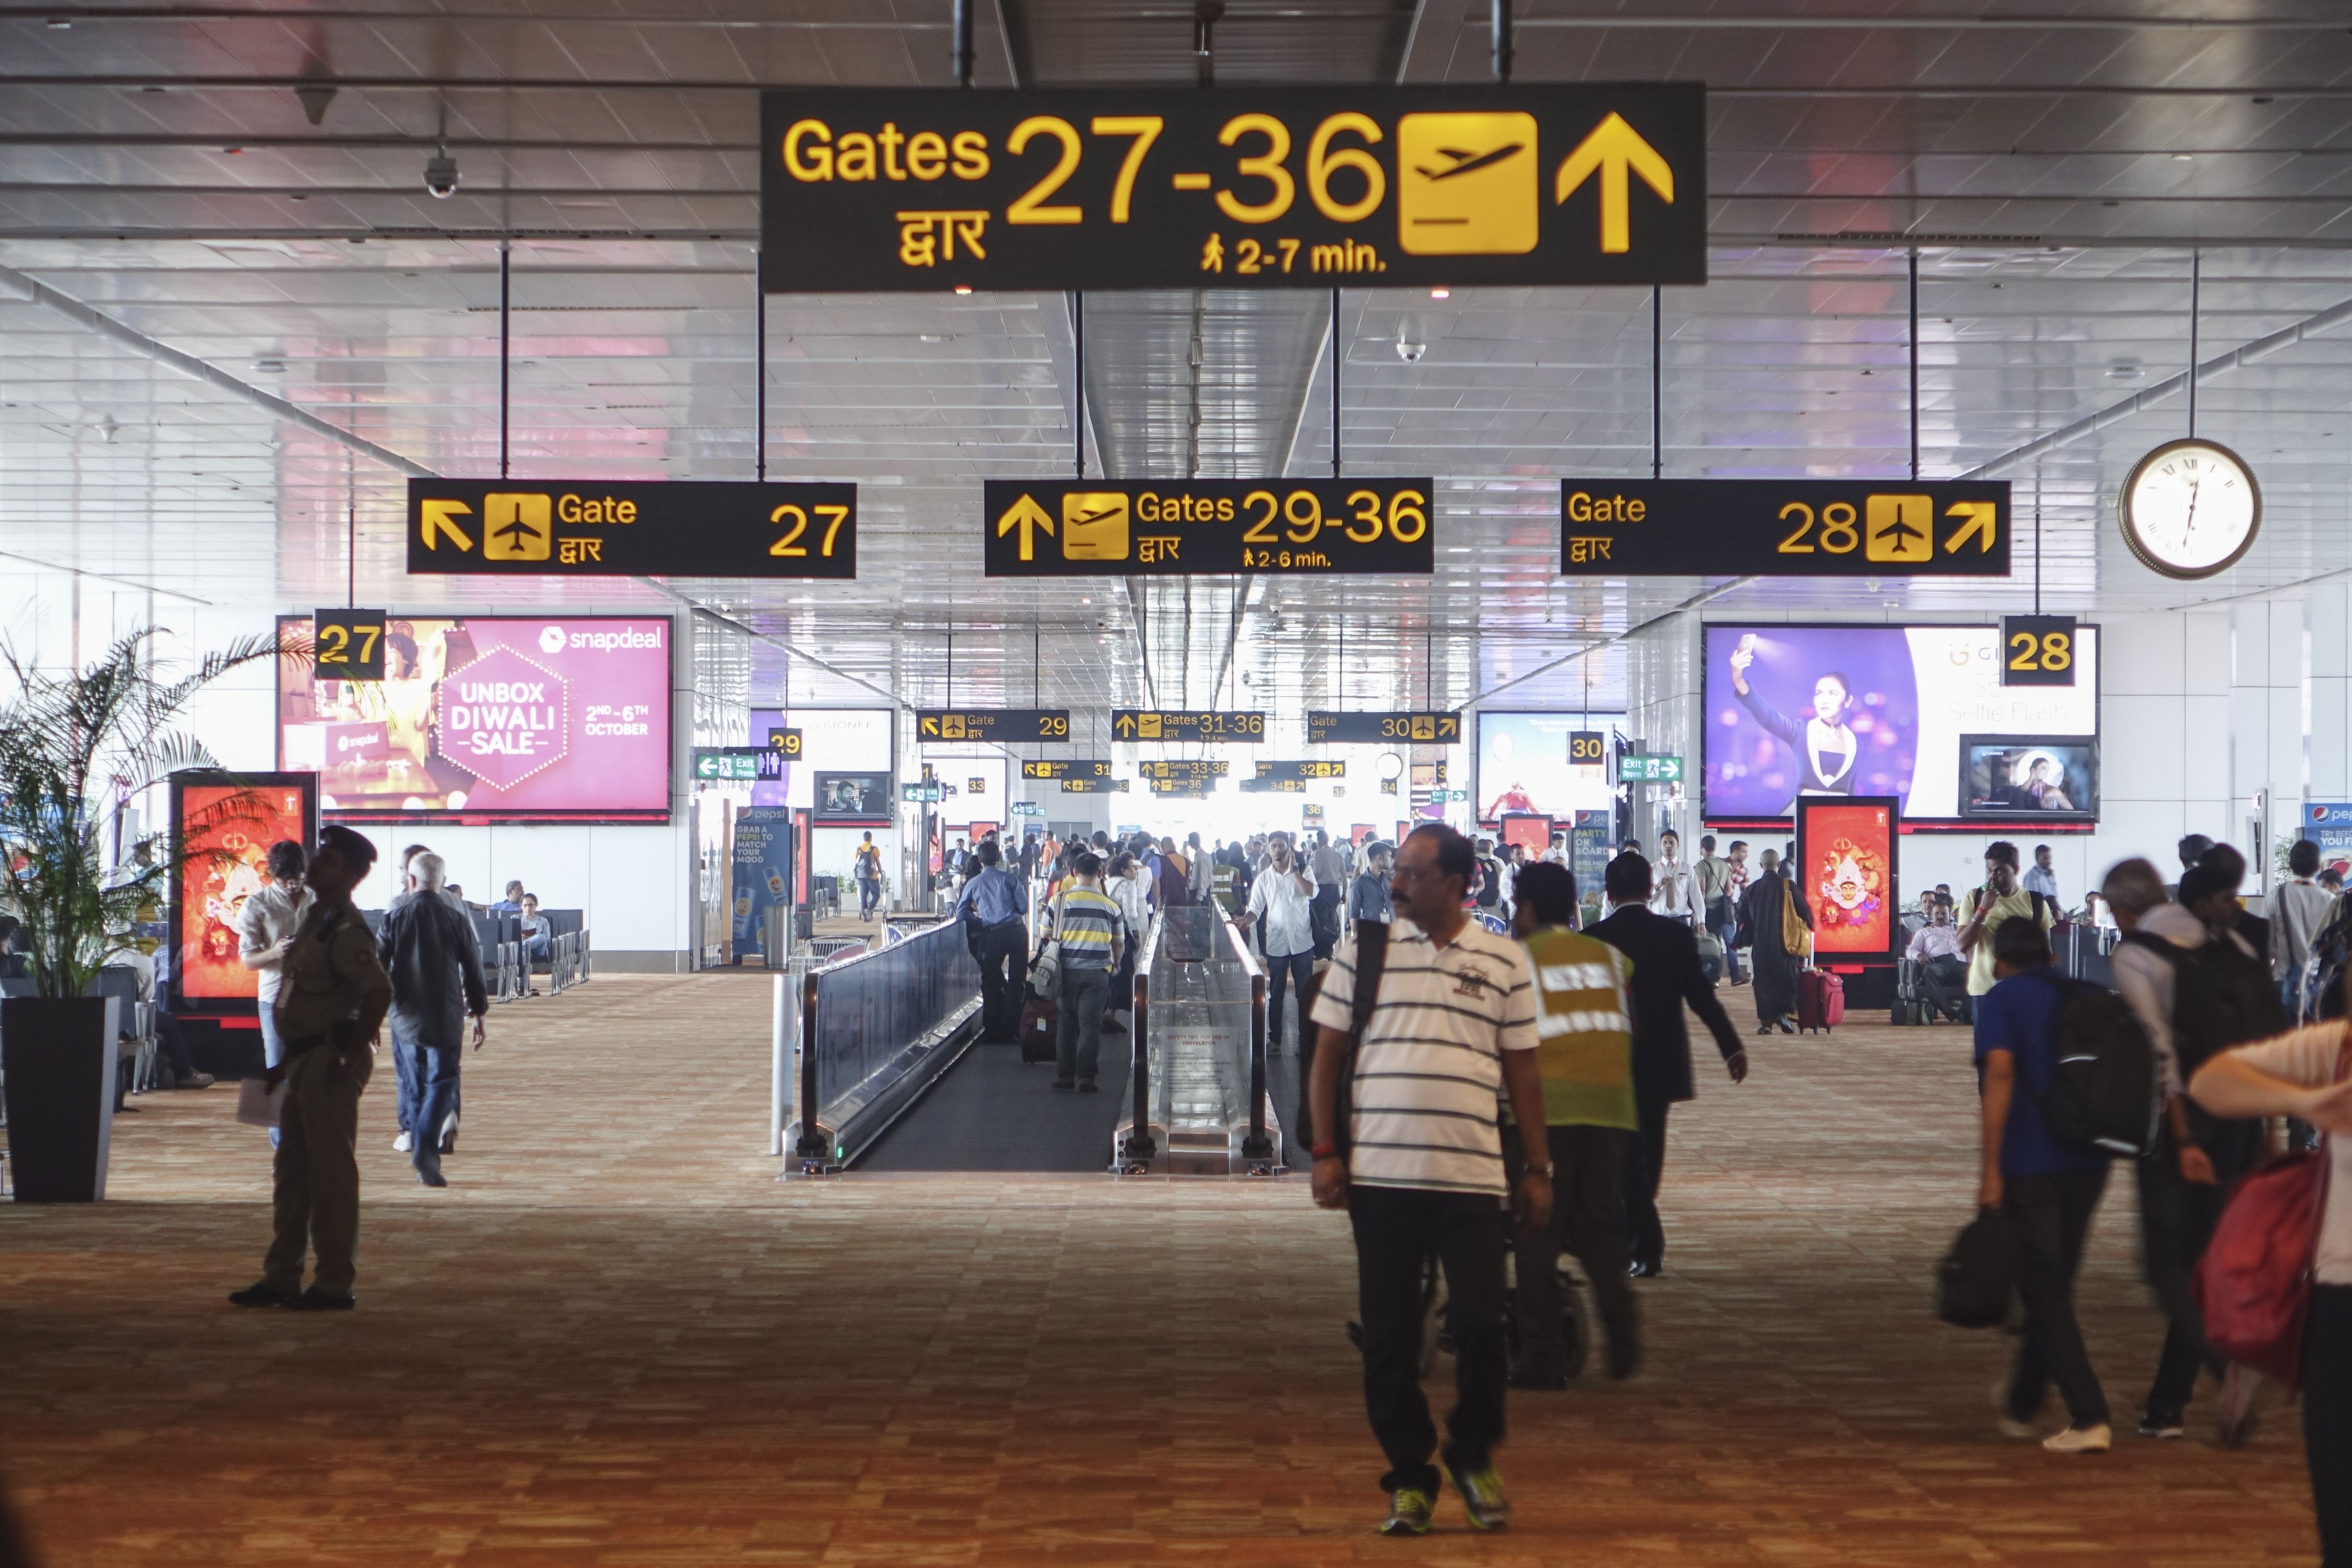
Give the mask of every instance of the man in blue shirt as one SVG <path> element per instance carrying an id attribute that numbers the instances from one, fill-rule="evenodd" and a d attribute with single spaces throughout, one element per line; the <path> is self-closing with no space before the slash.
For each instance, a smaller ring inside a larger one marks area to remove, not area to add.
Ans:
<path id="1" fill-rule="evenodd" d="M 2074 1310 L 2074 1288 L 2088 1230 L 2108 1175 L 2105 1155 L 2057 1142 L 2041 1113 L 2061 1048 L 2061 1012 L 2072 984 L 2052 971 L 2048 942 L 2037 920 L 2018 915 L 2002 921 L 1992 934 L 1995 985 L 1976 1002 L 1975 1052 L 1981 1074 L 1982 1118 L 1979 1206 L 2002 1210 L 2014 1248 L 2017 1288 L 2026 1313 L 2014 1371 L 1999 1392 L 2001 1433 L 2020 1438 L 2039 1436 L 2033 1425 L 2053 1382 L 2069 1409 L 2069 1426 L 2042 1442 L 2046 1450 L 2063 1454 L 2105 1452 L 2111 1444 L 2108 1405 L 2085 1348 Z"/>
<path id="2" fill-rule="evenodd" d="M 986 1043 L 1016 1043 L 1018 1036 L 1022 981 L 1028 952 L 1026 887 L 1022 879 L 1003 869 L 1000 846 L 992 840 L 983 842 L 977 852 L 982 869 L 963 885 L 950 918 L 956 921 L 975 918 L 981 925 L 974 950 L 980 964 L 982 1002 L 982 1042 Z"/>

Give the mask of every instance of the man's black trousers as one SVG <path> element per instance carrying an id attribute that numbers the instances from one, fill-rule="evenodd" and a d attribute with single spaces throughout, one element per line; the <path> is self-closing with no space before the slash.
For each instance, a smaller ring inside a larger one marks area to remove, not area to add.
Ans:
<path id="1" fill-rule="evenodd" d="M 1027 953 L 1026 922 L 1017 919 L 982 929 L 977 947 L 982 1003 L 982 1040 L 1003 1044 L 1017 1039 Z"/>
<path id="2" fill-rule="evenodd" d="M 2191 1131 L 2214 1165 L 2216 1184 L 2192 1184 L 2179 1173 L 2177 1147 L 2168 1135 L 2151 1157 L 2136 1163 L 2142 1231 L 2144 1273 L 2169 1325 L 2146 1405 L 2149 1412 L 2178 1416 L 2190 1402 L 2200 1368 L 2221 1375 L 2224 1361 L 2207 1342 L 2193 1290 L 2193 1278 L 2234 1184 L 2259 1161 L 2263 1129 L 2259 1121 L 2219 1120 L 2192 1106 L 2189 1110 Z"/>
<path id="3" fill-rule="evenodd" d="M 1654 1272 L 1662 1268 L 1664 1238 L 1656 1200 L 1663 1180 L 1670 1100 L 1642 1096 L 1636 1101 L 1640 1135 L 1627 1141 L 1624 1180 L 1625 1238 L 1631 1260 Z"/>
<path id="4" fill-rule="evenodd" d="M 1958 1022 L 1968 1022 L 1970 1016 L 1970 1000 L 1966 992 L 1967 961 L 1946 954 L 1926 960 L 1916 971 L 1922 999 L 1930 1009 Z"/>
<path id="5" fill-rule="evenodd" d="M 1455 1345 L 1456 1403 L 1447 1420 L 1446 1460 L 1460 1468 L 1481 1468 L 1504 1435 L 1508 1353 L 1504 1319 L 1506 1215 L 1498 1195 L 1354 1185 L 1349 1191 L 1349 1212 L 1358 1253 L 1365 1394 L 1370 1423 L 1390 1466 L 1379 1483 L 1385 1491 L 1411 1486 L 1435 1495 L 1440 1473 L 1432 1462 L 1438 1438 L 1421 1381 L 1424 1263 L 1433 1254 L 1443 1268 L 1448 1293 L 1446 1325 Z"/>
<path id="6" fill-rule="evenodd" d="M 2304 1352 L 2304 1420 L 2307 1458 L 2323 1552 L 2322 1568 L 2352 1568 L 2352 1487 L 2346 1482 L 2352 1474 L 2352 1285 L 2321 1284 L 2313 1287 Z"/>
<path id="7" fill-rule="evenodd" d="M 2007 1412 L 2019 1420 L 2032 1420 L 2054 1382 L 2074 1426 L 2107 1423 L 2110 1408 L 2089 1360 L 2075 1311 L 2074 1293 L 2086 1235 L 2109 1173 L 2103 1166 L 2007 1179 L 2002 1207 L 2014 1246 L 2017 1289 L 2024 1310 L 2025 1326 L 2007 1397 Z"/>

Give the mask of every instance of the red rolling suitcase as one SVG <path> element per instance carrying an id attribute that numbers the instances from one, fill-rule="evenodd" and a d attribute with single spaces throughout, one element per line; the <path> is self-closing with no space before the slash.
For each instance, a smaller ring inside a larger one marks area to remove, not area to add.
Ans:
<path id="1" fill-rule="evenodd" d="M 1018 1040 L 1023 1064 L 1051 1063 L 1056 1060 L 1058 1031 L 1058 1004 L 1052 998 L 1031 992 L 1024 1003 L 1018 1025 Z"/>
<path id="2" fill-rule="evenodd" d="M 1844 1006 L 1843 977 L 1826 971 L 1808 969 L 1799 974 L 1797 1018 L 1800 1031 L 1818 1029 L 1828 1032 L 1843 1022 Z"/>

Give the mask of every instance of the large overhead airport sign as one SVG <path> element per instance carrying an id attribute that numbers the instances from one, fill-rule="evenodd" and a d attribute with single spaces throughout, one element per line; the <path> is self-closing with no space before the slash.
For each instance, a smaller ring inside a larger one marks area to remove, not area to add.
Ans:
<path id="1" fill-rule="evenodd" d="M 988 481 L 984 487 L 984 566 L 989 577 L 1214 575 L 1255 573 L 1327 574 L 1427 574 L 1434 570 L 1430 505 L 1433 481 L 1424 479 L 1359 480 Z"/>
<path id="2" fill-rule="evenodd" d="M 1115 737 L 1122 741 L 1158 742 L 1260 742 L 1265 739 L 1265 714 L 1248 710 L 1113 710 L 1112 725 Z"/>
<path id="3" fill-rule="evenodd" d="M 1457 744 L 1461 739 L 1461 716 L 1452 712 L 1371 712 L 1309 710 L 1307 715 L 1309 744 L 1412 742 L 1433 744 Z"/>
<path id="4" fill-rule="evenodd" d="M 1079 759 L 1076 760 L 1025 760 L 1021 763 L 1021 775 L 1024 779 L 1055 781 L 1075 778 L 1110 778 L 1114 773 L 1110 759 Z"/>
<path id="5" fill-rule="evenodd" d="M 664 482 L 412 479 L 408 481 L 407 570 L 411 574 L 559 576 L 614 575 L 851 580 L 856 575 L 856 486 L 848 483 Z"/>
<path id="6" fill-rule="evenodd" d="M 918 710 L 918 743 L 1067 742 L 1069 735 L 1069 721 L 1067 710 Z"/>
<path id="7" fill-rule="evenodd" d="M 791 89 L 762 94 L 762 287 L 772 293 L 901 289 L 1240 289 L 1358 286 L 1703 283 L 1706 279 L 1706 100 L 1700 83 L 1587 83 L 1535 85 L 1164 89 L 1121 88 L 992 91 Z"/>
<path id="8" fill-rule="evenodd" d="M 2011 553 L 2011 487 L 2008 481 L 1927 482 L 1921 480 L 1563 479 L 1561 571 L 1567 576 L 1717 575 L 1887 577 L 2009 575 Z"/>
<path id="9" fill-rule="evenodd" d="M 1145 760 L 1138 763 L 1138 776 L 1156 782 L 1181 780 L 1206 780 L 1227 776 L 1230 770 L 1229 763 L 1221 759 L 1194 758 L 1176 760 Z"/>

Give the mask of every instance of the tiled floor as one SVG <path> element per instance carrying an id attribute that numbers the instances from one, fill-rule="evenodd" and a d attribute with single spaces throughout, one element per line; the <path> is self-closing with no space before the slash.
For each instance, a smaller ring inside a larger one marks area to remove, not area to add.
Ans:
<path id="1" fill-rule="evenodd" d="M 1515 1398 L 1503 1466 L 1520 1513 L 1509 1536 L 1473 1537 L 1448 1498 L 1440 1535 L 1414 1543 L 1375 1539 L 1377 1456 L 1362 1426 L 1349 1346 L 1351 1262 L 1342 1221 L 1310 1207 L 1302 1184 L 882 1175 L 779 1184 L 763 1150 L 769 989 L 756 974 L 694 979 L 604 978 L 563 996 L 499 1008 L 489 1050 L 467 1067 L 465 1133 L 446 1193 L 418 1190 L 394 1152 L 389 1071 L 363 1101 L 366 1194 L 359 1313 L 327 1318 L 236 1312 L 221 1294 L 255 1278 L 266 1227 L 267 1149 L 221 1091 L 152 1097 L 118 1128 L 110 1202 L 95 1209 L 0 1207 L 0 1469 L 43 1562 L 53 1565 L 328 1563 L 603 1564 L 1644 1563 L 2306 1564 L 2315 1558 L 2299 1439 L 2283 1418 L 2236 1454 L 2193 1438 L 2069 1462 L 1995 1437 L 1987 1398 L 2005 1342 L 1942 1328 L 1927 1313 L 1929 1270 L 1972 1196 L 1971 1076 L 1960 1031 L 1843 1028 L 1833 1039 L 1769 1039 L 1745 1089 L 1712 1078 L 1676 1120 L 1667 1192 L 1670 1275 L 1642 1289 L 1654 1343 L 1643 1379 Z M 2120 1411 L 2142 1390 L 2158 1336 L 2133 1270 L 2129 1192 L 2114 1187 L 2084 1291 L 2094 1352 Z"/>

